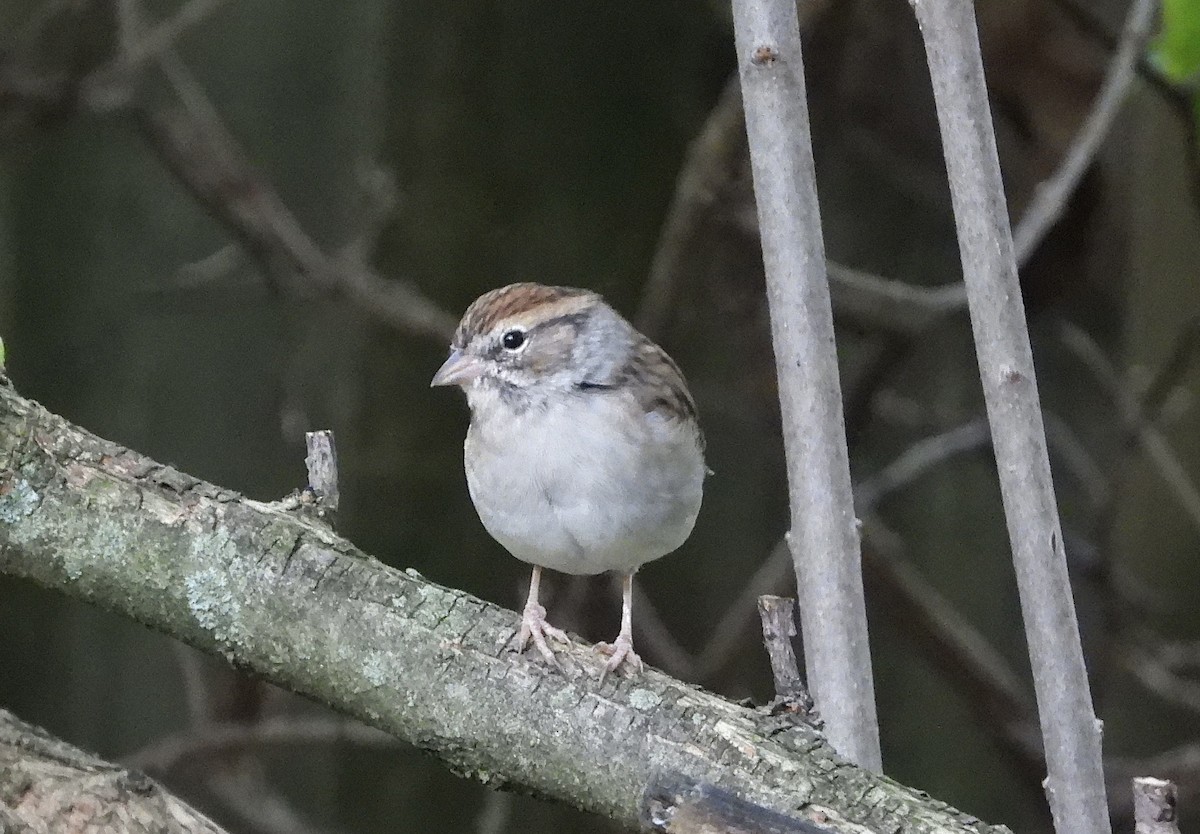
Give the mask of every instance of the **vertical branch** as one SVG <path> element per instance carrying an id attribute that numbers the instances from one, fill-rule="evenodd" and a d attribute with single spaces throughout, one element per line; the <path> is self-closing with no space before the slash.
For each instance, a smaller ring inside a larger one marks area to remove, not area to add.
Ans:
<path id="1" fill-rule="evenodd" d="M 882 769 L 863 592 L 859 536 L 854 512 L 830 299 L 816 190 L 795 0 L 735 0 L 733 7 L 736 43 L 761 236 L 779 386 L 791 509 L 790 545 L 797 575 L 808 680 L 832 745 L 843 755 L 871 770 Z"/>
<path id="2" fill-rule="evenodd" d="M 328 429 L 314 432 L 306 432 L 306 453 L 305 462 L 308 473 L 308 484 L 318 494 L 322 510 L 331 515 L 337 512 L 340 499 L 339 479 L 336 449 L 333 432 Z"/>
<path id="3" fill-rule="evenodd" d="M 1174 783 L 1153 777 L 1135 777 L 1132 781 L 1135 828 L 1135 834 L 1179 834 L 1177 807 L 1177 789 Z"/>
<path id="4" fill-rule="evenodd" d="M 996 457 L 1030 653 L 1049 775 L 1045 785 L 1058 834 L 1099 834 L 1110 831 L 1101 758 L 1101 730 L 1093 712 L 1070 588 L 1029 342 L 984 77 L 973 7 L 971 0 L 911 0 L 925 43 L 951 188 L 972 325 Z"/>
<path id="5" fill-rule="evenodd" d="M 795 606 L 794 599 L 771 595 L 763 595 L 758 598 L 758 608 L 761 621 L 765 646 L 770 660 L 777 699 L 793 699 L 803 702 L 809 699 L 798 669 L 791 638 L 796 634 L 793 612 Z"/>

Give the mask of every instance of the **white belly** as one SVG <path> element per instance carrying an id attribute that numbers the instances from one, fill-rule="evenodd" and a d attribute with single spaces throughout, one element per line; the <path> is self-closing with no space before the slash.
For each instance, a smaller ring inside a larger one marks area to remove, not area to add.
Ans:
<path id="1" fill-rule="evenodd" d="M 466 440 L 466 471 L 469 490 L 480 517 L 488 532 L 516 557 L 532 564 L 572 574 L 593 574 L 610 570 L 631 571 L 678 548 L 690 534 L 700 507 L 705 466 L 694 435 L 654 414 L 637 413 L 632 421 L 628 405 L 615 395 L 575 400 L 571 409 L 557 406 L 528 410 L 514 419 L 523 429 L 515 432 L 512 419 L 478 419 L 500 417 L 497 413 L 475 415 Z"/>

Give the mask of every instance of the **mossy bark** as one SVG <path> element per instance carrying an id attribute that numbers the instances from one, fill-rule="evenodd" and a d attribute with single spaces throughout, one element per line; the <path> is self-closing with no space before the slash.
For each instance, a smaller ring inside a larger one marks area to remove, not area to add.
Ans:
<path id="1" fill-rule="evenodd" d="M 0 570 L 122 614 L 428 750 L 457 772 L 496 786 L 534 793 L 637 826 L 647 790 L 669 773 L 716 785 L 780 812 L 817 815 L 834 831 L 984 832 L 994 829 L 920 793 L 844 762 L 811 727 L 738 705 L 651 670 L 635 678 L 597 681 L 600 664 L 582 644 L 568 653 L 566 675 L 504 650 L 518 623 L 515 613 L 376 562 L 321 524 L 199 480 L 76 428 L 0 382 Z"/>

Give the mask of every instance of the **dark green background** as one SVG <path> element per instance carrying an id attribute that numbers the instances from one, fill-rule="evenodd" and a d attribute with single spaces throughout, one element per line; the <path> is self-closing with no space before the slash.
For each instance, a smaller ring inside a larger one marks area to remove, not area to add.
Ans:
<path id="1" fill-rule="evenodd" d="M 211 96 L 230 130 L 315 240 L 332 252 L 364 233 L 364 181 L 382 170 L 394 179 L 397 205 L 369 249 L 382 274 L 412 283 L 455 315 L 481 291 L 518 279 L 588 286 L 634 315 L 688 142 L 699 131 L 733 68 L 732 37 L 725 7 L 702 2 L 264 2 L 232 2 L 183 40 L 179 53 Z M 485 535 L 468 500 L 460 467 L 467 412 L 458 394 L 426 387 L 445 346 L 382 325 L 334 300 L 271 293 L 255 265 L 162 166 L 128 117 L 81 114 L 0 135 L 0 328 L 18 389 L 93 431 L 255 498 L 274 499 L 303 484 L 303 429 L 336 429 L 343 476 L 342 532 L 380 559 L 510 606 L 517 603 L 527 571 Z M 1061 347 L 1058 324 L 1069 318 L 1093 333 L 1121 368 L 1154 369 L 1200 301 L 1194 274 L 1200 239 L 1186 178 L 1183 134 L 1159 96 L 1140 85 L 1060 244 L 1025 275 L 1044 400 L 1094 458 L 1115 498 L 1100 517 L 1071 479 L 1057 472 L 1065 526 L 1126 582 L 1155 598 L 1148 612 L 1130 611 L 1107 583 L 1079 594 L 1085 637 L 1104 650 L 1090 656 L 1109 753 L 1143 756 L 1187 740 L 1197 717 L 1155 701 L 1110 659 L 1119 651 L 1112 611 L 1175 637 L 1197 637 L 1197 532 L 1141 457 L 1129 451 L 1112 403 Z M 840 262 L 929 285 L 957 279 L 957 253 L 918 35 L 903 0 L 842 2 L 812 23 L 808 59 L 818 168 L 828 250 Z M 677 640 L 693 652 L 785 530 L 787 503 L 754 238 L 744 229 L 710 245 L 720 253 L 687 274 L 661 341 L 687 370 L 707 431 L 713 476 L 693 539 L 639 576 Z M 0 704 L 80 745 L 118 759 L 188 721 L 179 649 L 156 634 L 10 580 L 0 580 Z M 886 771 L 987 819 L 1030 831 L 1046 827 L 1045 814 L 960 697 L 878 605 L 871 612 Z M 1025 673 L 1019 614 L 992 463 L 981 453 L 946 466 L 887 503 L 883 512 L 921 572 Z M 412 751 L 364 751 L 339 747 L 265 753 L 268 777 L 318 831 L 470 830 L 489 793 Z M 854 475 L 870 475 L 917 439 L 976 417 L 982 409 L 965 315 L 902 347 L 850 322 L 838 330 L 847 390 L 868 390 L 851 424 Z M 1025 195 L 1046 167 L 1041 84 L 1086 107 L 1092 89 L 1075 77 L 1075 46 L 1034 27 L 1019 35 L 1064 66 L 1005 53 L 1018 6 L 1039 27 L 1041 2 L 980 4 L 1009 186 Z M 770 697 L 766 660 L 751 631 L 731 662 L 703 683 L 731 696 Z M 504 831 L 605 830 L 604 822 L 518 797 Z M 617 627 L 618 605 L 604 581 L 592 582 L 573 626 L 595 640 Z M 1188 472 L 1200 471 L 1194 406 L 1181 394 L 1165 426 Z M 228 813 L 186 768 L 167 782 L 240 831 L 256 830 Z M 223 250 L 229 264 L 210 281 L 186 286 L 186 267 Z M 0 11 L 1 39 L 38 4 L 9 0 Z M 899 350 L 897 361 L 869 386 L 860 375 L 881 355 Z M 728 228 L 753 216 L 746 202 L 729 209 Z M 1097 4 L 1115 31 L 1123 3 Z M 316 708 L 273 697 L 269 711 Z M 157 20 L 176 6 L 158 1 L 144 7 Z M 1186 395 L 1198 393 L 1194 369 L 1180 379 Z"/>

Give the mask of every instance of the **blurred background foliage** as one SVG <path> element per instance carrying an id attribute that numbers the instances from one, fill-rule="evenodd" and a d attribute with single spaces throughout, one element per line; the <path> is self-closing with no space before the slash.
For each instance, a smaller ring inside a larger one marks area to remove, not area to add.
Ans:
<path id="1" fill-rule="evenodd" d="M 426 387 L 445 352 L 445 328 L 479 292 L 518 279 L 599 289 L 681 361 L 701 408 L 713 471 L 697 531 L 680 551 L 641 572 L 640 648 L 649 662 L 734 698 L 771 696 L 751 604 L 754 590 L 788 591 L 789 570 L 770 558 L 785 529 L 787 507 L 772 360 L 739 103 L 727 86 L 734 64 L 727 8 L 699 1 L 546 3 L 155 0 L 8 0 L 0 6 L 0 321 L 10 374 L 22 392 L 99 434 L 258 499 L 275 498 L 303 484 L 303 431 L 336 430 L 344 485 L 339 530 L 380 559 L 511 607 L 527 573 L 482 531 L 465 490 L 460 450 L 468 416 L 460 397 Z M 1200 605 L 1200 439 L 1196 417 L 1200 234 L 1190 93 L 1161 57 L 1197 51 L 1184 23 L 1163 35 L 1108 140 L 1057 224 L 1021 269 L 1086 648 L 1112 771 L 1114 814 L 1126 826 L 1127 771 L 1177 777 L 1186 801 L 1200 790 Z M 878 491 L 864 514 L 873 646 L 887 773 L 984 818 L 1024 831 L 1047 830 L 1020 622 L 994 468 L 976 426 L 983 409 L 966 315 L 960 308 L 907 328 L 886 307 L 871 314 L 838 305 L 839 346 L 854 480 Z M 920 39 L 905 0 L 802 2 L 817 166 L 828 252 L 834 262 L 920 288 L 959 280 L 956 241 Z M 165 736 L 217 722 L 326 719 L 319 710 L 112 616 L 0 576 L 0 705 L 108 758 L 134 757 Z M 530 799 L 494 794 L 406 748 L 346 743 L 179 753 L 151 772 L 239 832 L 607 831 L 608 823 Z M 1055 168 L 1094 101 L 1126 9 L 1126 0 L 980 0 L 976 5 L 1013 218 Z M 241 200 L 279 220 L 341 268 L 366 264 L 402 294 L 369 301 L 304 268 L 228 206 Z M 197 120 L 220 123 L 243 160 L 218 171 L 208 192 L 169 149 L 160 117 L 184 107 Z M 553 580 L 551 617 L 594 640 L 615 629 L 619 609 L 608 579 Z M 949 634 L 980 636 L 1013 675 L 1013 699 L 955 666 L 955 649 L 922 619 L 940 602 L 956 613 Z M 183 24 L 156 49 L 137 51 L 173 21 Z M 1186 2 L 1167 2 L 1169 21 L 1187 20 Z"/>

